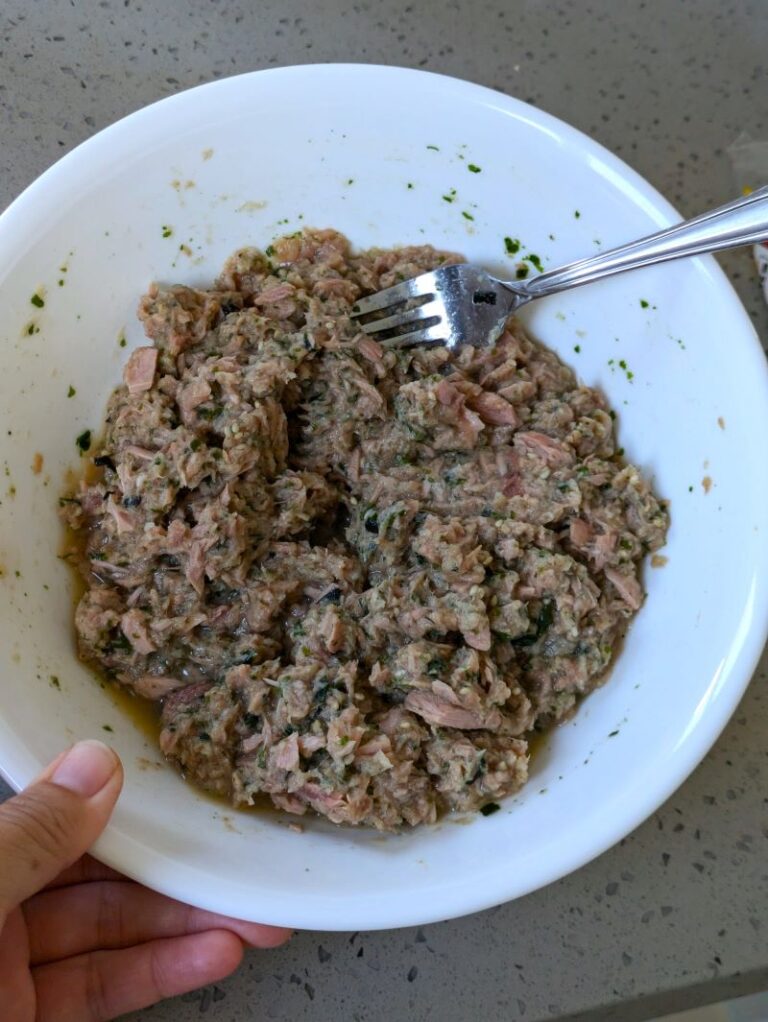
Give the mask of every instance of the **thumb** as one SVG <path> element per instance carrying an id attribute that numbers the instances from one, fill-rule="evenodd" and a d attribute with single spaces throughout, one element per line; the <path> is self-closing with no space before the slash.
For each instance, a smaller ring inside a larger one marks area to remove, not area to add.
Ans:
<path id="1" fill-rule="evenodd" d="M 123 783 L 123 772 L 118 756 L 102 742 L 89 740 L 78 743 L 58 757 L 32 785 L 0 806 L 0 928 L 8 913 L 17 905 L 39 890 L 84 854 L 104 829 L 113 809 Z"/>

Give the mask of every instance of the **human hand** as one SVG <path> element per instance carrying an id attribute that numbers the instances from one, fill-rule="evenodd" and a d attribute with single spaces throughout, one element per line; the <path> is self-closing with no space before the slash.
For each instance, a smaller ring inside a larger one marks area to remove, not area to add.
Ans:
<path id="1" fill-rule="evenodd" d="M 102 1022 L 225 977 L 239 965 L 245 945 L 265 948 L 280 945 L 291 935 L 289 930 L 238 921 L 190 907 L 150 891 L 84 855 L 106 825 L 123 784 L 123 773 L 119 758 L 101 742 L 81 742 L 59 756 L 27 790 L 0 806 L 0 1002 L 3 1022 Z"/>

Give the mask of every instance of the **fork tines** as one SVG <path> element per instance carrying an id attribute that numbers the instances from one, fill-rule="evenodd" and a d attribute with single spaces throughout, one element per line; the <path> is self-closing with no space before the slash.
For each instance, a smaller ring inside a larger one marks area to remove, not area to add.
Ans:
<path id="1" fill-rule="evenodd" d="M 415 298 L 422 297 L 428 298 L 434 296 L 436 289 L 435 273 L 429 272 L 404 281 L 362 298 L 354 305 L 352 313 L 353 317 L 363 316 Z"/>
<path id="2" fill-rule="evenodd" d="M 443 302 L 439 297 L 433 273 L 427 273 L 392 286 L 374 294 L 359 299 L 352 311 L 352 318 L 360 319 L 360 328 L 367 334 L 375 337 L 382 343 L 401 344 L 445 340 L 445 329 L 440 327 L 444 314 Z"/>

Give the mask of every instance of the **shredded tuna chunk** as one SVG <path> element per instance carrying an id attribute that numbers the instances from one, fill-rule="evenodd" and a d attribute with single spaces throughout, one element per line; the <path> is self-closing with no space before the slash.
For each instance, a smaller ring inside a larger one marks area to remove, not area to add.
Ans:
<path id="1" fill-rule="evenodd" d="M 124 369 L 123 378 L 129 394 L 137 394 L 151 389 L 154 379 L 158 356 L 158 350 L 153 347 L 139 347 L 133 351 Z"/>
<path id="2" fill-rule="evenodd" d="M 178 689 L 185 687 L 185 682 L 176 678 L 151 675 L 147 674 L 133 680 L 132 687 L 137 694 L 147 699 L 154 700 L 165 698 Z"/>
<path id="3" fill-rule="evenodd" d="M 373 362 L 380 362 L 383 357 L 383 349 L 376 341 L 367 337 L 359 339 L 358 347 L 361 353 L 368 359 Z"/>
<path id="4" fill-rule="evenodd" d="M 616 448 L 613 422 L 603 398 L 511 320 L 493 349 L 390 348 L 362 335 L 350 314 L 357 298 L 460 258 L 425 246 L 353 254 L 345 237 L 332 230 L 306 230 L 274 242 L 268 256 L 250 247 L 235 253 L 212 289 L 152 286 L 138 311 L 152 345 L 134 350 L 108 406 L 104 434 L 94 452 L 99 478 L 87 477 L 65 501 L 62 514 L 79 537 L 86 590 L 74 615 L 81 657 L 159 708 L 161 750 L 193 782 L 242 806 L 265 797 L 286 813 L 318 813 L 336 823 L 389 829 L 434 822 L 442 812 L 476 810 L 526 783 L 530 733 L 567 718 L 584 695 L 603 679 L 630 620 L 642 605 L 641 558 L 665 543 L 667 508 Z"/>
<path id="5" fill-rule="evenodd" d="M 563 442 L 535 431 L 526 432 L 520 431 L 516 437 L 518 444 L 526 451 L 543 460 L 549 467 L 556 468 L 568 464 L 573 460 L 572 455 Z"/>
<path id="6" fill-rule="evenodd" d="M 518 414 L 512 404 L 497 394 L 485 391 L 470 399 L 470 405 L 479 415 L 486 424 L 517 426 L 519 422 Z"/>
<path id="7" fill-rule="evenodd" d="M 501 716 L 497 709 L 485 715 L 463 708 L 459 703 L 445 699 L 434 693 L 410 692 L 406 698 L 405 707 L 417 714 L 433 725 L 457 728 L 464 730 L 496 730 L 501 722 Z"/>
<path id="8" fill-rule="evenodd" d="M 623 600 L 634 610 L 638 610 L 642 603 L 643 596 L 641 587 L 636 577 L 632 574 L 628 574 L 622 573 L 615 569 L 609 567 L 605 569 L 605 574 L 608 579 L 616 589 Z"/>

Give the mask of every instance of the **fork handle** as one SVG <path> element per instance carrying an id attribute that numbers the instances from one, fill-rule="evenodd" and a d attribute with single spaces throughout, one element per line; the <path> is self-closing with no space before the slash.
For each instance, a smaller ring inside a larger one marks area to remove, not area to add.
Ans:
<path id="1" fill-rule="evenodd" d="M 559 292 L 621 272 L 687 256 L 699 255 L 757 242 L 768 239 L 768 185 L 714 210 L 638 240 L 585 259 L 543 273 L 525 282 L 510 282 L 509 287 L 518 294 L 532 299 Z"/>

